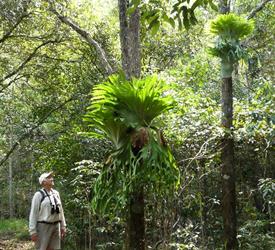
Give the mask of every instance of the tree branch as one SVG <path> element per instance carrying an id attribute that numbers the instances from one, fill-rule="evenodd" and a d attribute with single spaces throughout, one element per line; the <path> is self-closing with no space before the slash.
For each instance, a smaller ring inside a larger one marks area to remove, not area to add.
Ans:
<path id="1" fill-rule="evenodd" d="M 248 14 L 247 19 L 251 19 L 252 18 L 260 11 L 264 8 L 267 3 L 273 1 L 271 0 L 265 0 L 259 4 L 255 9 L 251 11 L 249 15 Z"/>
<path id="2" fill-rule="evenodd" d="M 87 31 L 79 27 L 76 23 L 72 21 L 68 18 L 64 16 L 63 16 L 59 13 L 52 7 L 50 9 L 51 13 L 52 12 L 65 24 L 69 26 L 81 36 L 87 43 L 95 48 L 101 64 L 102 66 L 105 70 L 108 75 L 109 75 L 115 72 L 114 71 L 110 65 L 105 52 L 102 48 L 97 41 L 95 41 Z"/>
<path id="3" fill-rule="evenodd" d="M 62 103 L 58 106 L 51 110 L 43 117 L 37 122 L 37 124 L 30 129 L 25 133 L 17 140 L 6 154 L 1 160 L 0 162 L 0 166 L 1 166 L 7 161 L 9 157 L 13 152 L 20 144 L 23 141 L 31 135 L 31 133 L 41 125 L 42 125 L 47 118 L 53 113 L 59 109 L 64 106 L 69 102 L 75 99 L 75 96 L 73 96 L 69 98 L 69 99 Z"/>
<path id="4" fill-rule="evenodd" d="M 30 15 L 30 13 L 24 13 L 18 20 L 11 28 L 11 29 L 4 34 L 2 38 L 0 38 L 0 43 L 2 43 L 8 38 L 9 38 L 12 33 L 16 28 L 22 21 L 22 20 Z"/>
<path id="5" fill-rule="evenodd" d="M 13 81 L 12 81 L 5 85 L 6 84 L 2 84 L 4 81 L 18 73 L 21 69 L 23 69 L 26 64 L 33 58 L 38 50 L 42 47 L 50 43 L 53 43 L 57 41 L 55 41 L 50 40 L 41 44 L 37 47 L 34 50 L 19 66 L 18 68 L 17 68 L 13 71 L 7 75 L 0 79 L 0 84 L 2 88 L 0 89 L 0 93 L 2 92 L 11 85 Z"/>

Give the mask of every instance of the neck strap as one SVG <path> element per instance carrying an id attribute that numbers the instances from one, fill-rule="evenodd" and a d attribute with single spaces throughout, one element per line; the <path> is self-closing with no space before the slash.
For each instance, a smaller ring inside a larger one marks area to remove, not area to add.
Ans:
<path id="1" fill-rule="evenodd" d="M 52 202 L 48 193 L 45 188 L 44 190 L 43 188 L 43 190 L 46 194 L 46 195 L 49 199 L 51 206 L 53 206 Z M 52 191 L 52 194 L 54 201 L 55 204 L 53 205 L 57 206 L 57 201 Z"/>

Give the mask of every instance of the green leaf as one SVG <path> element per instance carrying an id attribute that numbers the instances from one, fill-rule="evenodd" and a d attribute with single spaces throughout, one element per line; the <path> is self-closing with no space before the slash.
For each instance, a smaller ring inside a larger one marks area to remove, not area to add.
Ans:
<path id="1" fill-rule="evenodd" d="M 194 11 L 197 7 L 202 5 L 203 4 L 203 0 L 196 0 L 193 4 L 191 8 L 191 10 L 193 10 Z"/>
<path id="2" fill-rule="evenodd" d="M 188 17 L 188 10 L 186 6 L 183 6 L 182 9 L 183 21 L 184 27 L 188 30 L 190 27 L 190 25 Z"/>
<path id="3" fill-rule="evenodd" d="M 175 27 L 175 22 L 173 18 L 170 17 L 169 18 L 165 12 L 162 16 L 162 19 L 166 22 L 170 24 L 174 29 Z"/>
<path id="4" fill-rule="evenodd" d="M 150 25 L 149 28 L 151 32 L 151 33 L 153 36 L 158 32 L 160 25 L 160 23 L 158 19 L 154 20 Z"/>
<path id="5" fill-rule="evenodd" d="M 197 20 L 195 16 L 194 11 L 190 10 L 189 12 L 190 18 L 190 23 L 193 25 L 197 24 L 198 21 Z"/>
<path id="6" fill-rule="evenodd" d="M 217 12 L 218 12 L 218 8 L 217 5 L 214 4 L 212 0 L 209 0 L 209 4 L 212 9 Z"/>
<path id="7" fill-rule="evenodd" d="M 182 30 L 183 25 L 182 27 L 182 21 L 179 15 L 177 19 L 178 20 L 179 30 Z"/>
<path id="8" fill-rule="evenodd" d="M 140 4 L 141 0 L 132 0 L 129 5 L 131 6 L 127 9 L 127 15 L 132 15 L 135 11 L 139 4 Z"/>

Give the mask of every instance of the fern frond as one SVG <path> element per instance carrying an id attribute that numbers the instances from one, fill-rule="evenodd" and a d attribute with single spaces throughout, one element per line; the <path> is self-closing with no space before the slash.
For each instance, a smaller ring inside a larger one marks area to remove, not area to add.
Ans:
<path id="1" fill-rule="evenodd" d="M 219 36 L 224 39 L 230 39 L 239 40 L 252 33 L 254 28 L 254 24 L 253 20 L 248 20 L 244 18 L 233 13 L 229 13 L 231 14 L 218 15 L 216 19 L 211 22 L 210 28 L 210 32 Z"/>

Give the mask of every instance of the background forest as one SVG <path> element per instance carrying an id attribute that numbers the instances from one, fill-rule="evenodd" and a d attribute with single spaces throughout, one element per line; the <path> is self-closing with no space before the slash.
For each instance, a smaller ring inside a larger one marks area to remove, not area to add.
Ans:
<path id="1" fill-rule="evenodd" d="M 275 27 L 274 2 L 266 0 L 196 1 L 177 0 L 173 1 L 158 0 L 134 1 L 128 3 L 127 15 L 132 15 L 138 8 L 140 12 L 140 43 L 141 53 L 140 76 L 145 77 L 154 75 L 168 85 L 168 94 L 175 102 L 173 108 L 157 117 L 165 140 L 170 147 L 180 174 L 177 188 L 160 193 L 157 187 L 145 193 L 145 241 L 148 249 L 238 249 L 225 246 L 222 204 L 221 143 L 224 133 L 221 123 L 222 113 L 222 95 L 221 60 L 208 52 L 216 38 L 210 32 L 210 22 L 227 7 L 226 12 L 234 13 L 254 22 L 254 31 L 241 41 L 241 48 L 246 49 L 246 55 L 234 63 L 233 79 L 233 127 L 237 234 L 236 238 L 240 249 L 275 249 L 275 132 L 274 41 Z M 0 221 L 13 218 L 28 220 L 32 196 L 39 187 L 38 178 L 44 171 L 55 171 L 55 188 L 61 193 L 68 229 L 63 249 L 127 249 L 124 239 L 127 233 L 125 208 L 114 210 L 101 214 L 92 209 L 95 183 L 113 147 L 110 139 L 91 136 L 91 126 L 84 118 L 91 104 L 91 92 L 95 86 L 106 81 L 111 74 L 125 70 L 123 55 L 122 30 L 119 19 L 121 12 L 117 5 L 128 1 L 102 0 L 58 0 L 54 1 L 2 0 L 0 4 L 0 148 Z"/>

